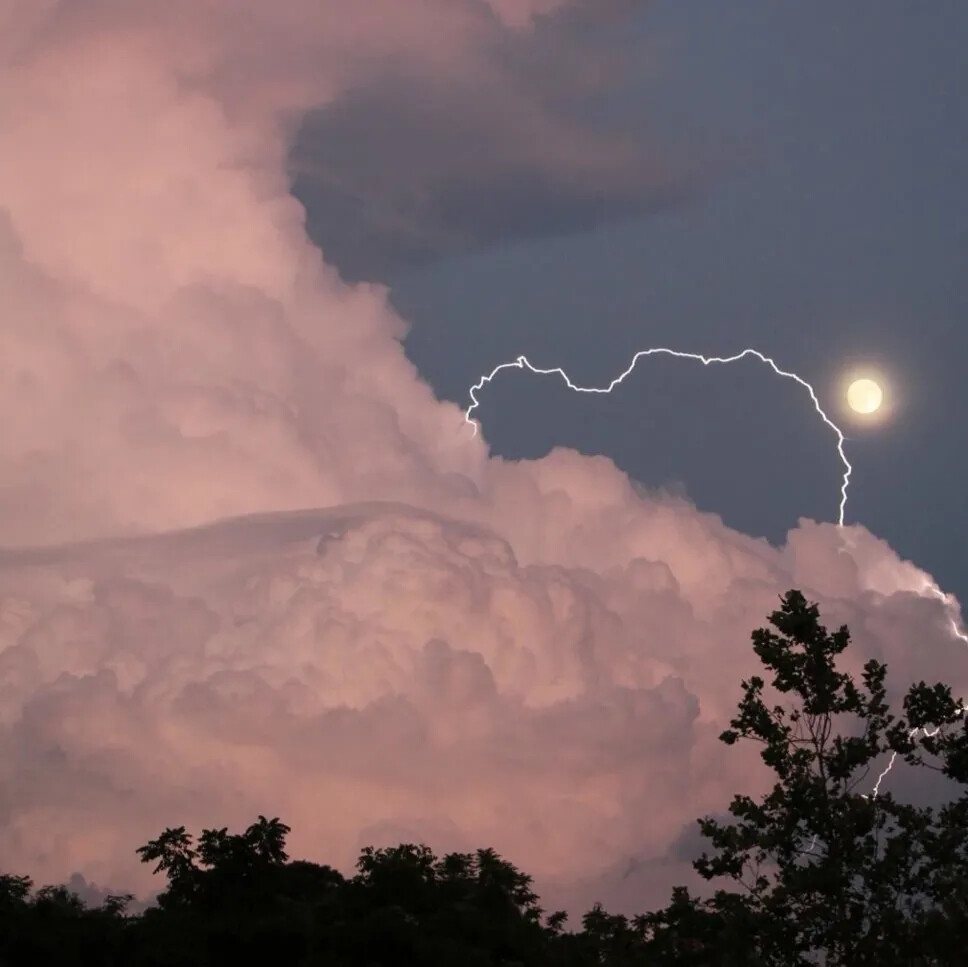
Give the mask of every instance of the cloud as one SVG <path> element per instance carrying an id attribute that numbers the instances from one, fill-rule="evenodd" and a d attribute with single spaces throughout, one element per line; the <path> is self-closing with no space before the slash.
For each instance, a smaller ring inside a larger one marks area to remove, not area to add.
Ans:
<path id="1" fill-rule="evenodd" d="M 601 895 L 628 909 L 690 875 L 682 851 L 683 827 L 691 816 L 722 809 L 734 791 L 762 789 L 765 779 L 753 750 L 720 751 L 716 738 L 739 698 L 739 679 L 755 668 L 747 636 L 792 580 L 813 589 L 826 578 L 798 554 L 805 534 L 813 551 L 836 553 L 843 535 L 835 527 L 803 525 L 780 550 L 744 540 L 683 504 L 664 507 L 643 502 L 622 508 L 636 520 L 631 534 L 612 505 L 612 524 L 585 509 L 611 565 L 558 564 L 582 554 L 563 545 L 545 561 L 523 562 L 513 542 L 496 529 L 399 504 L 362 504 L 321 511 L 268 514 L 162 535 L 2 553 L 0 600 L 4 817 L 0 846 L 10 865 L 51 881 L 77 870 L 112 889 L 148 890 L 153 882 L 131 851 L 166 825 L 243 824 L 259 812 L 274 811 L 293 825 L 293 852 L 349 867 L 361 844 L 418 838 L 446 850 L 492 844 L 537 877 L 546 894 L 579 909 Z M 913 666 L 964 687 L 964 649 L 947 634 L 940 603 L 897 592 L 857 597 L 852 588 L 823 600 L 832 618 L 848 611 L 859 633 L 856 648 L 886 658 L 900 687 Z M 720 588 L 697 582 L 706 559 L 717 561 Z M 577 521 L 574 509 L 561 515 L 565 542 Z M 906 569 L 885 548 L 877 565 Z M 523 540 L 522 554 L 538 558 L 538 542 Z"/>
<path id="2" fill-rule="evenodd" d="M 781 549 L 732 531 L 681 499 L 644 495 L 609 461 L 559 449 L 533 463 L 493 459 L 453 405 L 436 401 L 400 348 L 406 328 L 378 286 L 346 284 L 306 237 L 303 210 L 289 192 L 287 157 L 301 118 L 388 77 L 387 63 L 449 79 L 489 60 L 495 38 L 538 36 L 552 5 L 457 3 L 340 3 L 225 4 L 11 3 L 0 5 L 0 110 L 7 138 L 0 159 L 0 268 L 5 301 L 0 337 L 0 697 L 0 850 L 10 868 L 50 882 L 78 873 L 110 890 L 146 890 L 152 882 L 132 850 L 167 825 L 245 824 L 261 811 L 293 825 L 292 853 L 345 865 L 372 839 L 428 838 L 438 850 L 493 845 L 579 908 L 603 891 L 636 903 L 629 863 L 667 888 L 684 867 L 675 849 L 685 816 L 720 809 L 732 792 L 764 782 L 753 753 L 722 755 L 715 738 L 736 705 L 739 677 L 753 668 L 747 637 L 790 585 L 800 586 L 858 631 L 858 652 L 964 686 L 963 649 L 951 636 L 945 604 L 924 591 L 927 576 L 864 531 L 802 522 Z"/>
<path id="3" fill-rule="evenodd" d="M 308 205 L 310 235 L 347 277 L 379 280 L 406 266 L 466 253 L 511 239 L 564 234 L 591 229 L 606 220 L 623 218 L 676 203 L 695 190 L 700 166 L 646 142 L 642 134 L 606 128 L 590 121 L 588 105 L 621 88 L 621 69 L 615 65 L 614 37 L 608 47 L 585 22 L 580 28 L 555 22 L 525 39 L 495 29 L 485 57 L 451 66 L 442 77 L 438 65 L 392 64 L 332 103 L 306 116 L 290 159 L 295 194 Z"/>

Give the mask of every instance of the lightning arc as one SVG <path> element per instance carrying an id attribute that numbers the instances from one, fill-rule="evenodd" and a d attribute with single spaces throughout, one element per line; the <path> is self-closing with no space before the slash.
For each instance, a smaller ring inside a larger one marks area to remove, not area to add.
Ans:
<path id="1" fill-rule="evenodd" d="M 747 348 L 736 354 L 728 357 L 708 357 L 701 354 L 684 352 L 662 347 L 637 351 L 627 368 L 606 387 L 584 387 L 576 385 L 561 367 L 544 369 L 536 368 L 523 354 L 514 361 L 501 364 L 494 368 L 490 374 L 483 377 L 468 391 L 472 402 L 465 412 L 465 420 L 477 433 L 477 422 L 471 419 L 470 413 L 481 404 L 475 395 L 501 371 L 508 368 L 525 368 L 538 375 L 560 375 L 570 389 L 577 392 L 590 393 L 610 393 L 631 374 L 640 358 L 660 354 L 701 362 L 704 366 L 736 362 L 748 356 L 752 356 L 769 366 L 777 375 L 794 381 L 807 390 L 816 411 L 826 425 L 833 430 L 837 438 L 836 448 L 844 468 L 840 491 L 841 495 L 838 514 L 838 525 L 843 526 L 852 468 L 844 451 L 845 438 L 843 432 L 825 413 L 811 384 L 795 373 L 782 370 L 773 359 L 752 348 Z"/>
<path id="2" fill-rule="evenodd" d="M 537 375 L 559 375 L 571 390 L 581 393 L 610 393 L 631 374 L 640 358 L 655 355 L 664 355 L 701 362 L 704 366 L 736 362 L 748 357 L 754 357 L 771 368 L 777 375 L 794 381 L 807 390 L 815 410 L 822 420 L 836 435 L 836 450 L 844 468 L 841 480 L 837 525 L 843 528 L 852 467 L 844 451 L 845 435 L 824 411 L 811 384 L 795 373 L 781 369 L 773 359 L 752 348 L 747 348 L 731 356 L 721 357 L 685 352 L 663 347 L 656 347 L 636 352 L 627 368 L 604 387 L 586 387 L 575 384 L 562 367 L 536 368 L 523 354 L 513 361 L 500 364 L 470 388 L 469 395 L 472 401 L 465 412 L 465 422 L 471 425 L 476 436 L 479 423 L 471 418 L 471 412 L 480 405 L 477 393 L 503 370 L 511 368 L 526 369 Z M 945 605 L 951 632 L 968 645 L 968 636 L 951 616 L 952 600 L 936 585 L 928 581 L 922 590 L 940 599 Z M 876 797 L 883 779 L 890 773 L 897 755 L 895 751 L 873 788 L 871 796 Z M 936 735 L 938 730 L 932 732 L 914 728 L 909 734 L 912 738 L 919 730 L 928 736 Z M 816 836 L 810 850 L 815 845 Z"/>

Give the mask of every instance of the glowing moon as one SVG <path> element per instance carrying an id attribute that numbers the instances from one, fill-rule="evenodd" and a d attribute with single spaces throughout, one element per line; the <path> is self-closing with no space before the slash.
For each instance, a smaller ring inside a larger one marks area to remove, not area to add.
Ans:
<path id="1" fill-rule="evenodd" d="M 849 405 L 855 412 L 863 414 L 870 414 L 879 409 L 883 400 L 883 393 L 881 387 L 874 380 L 867 378 L 861 378 L 852 382 L 847 390 L 847 401 Z"/>

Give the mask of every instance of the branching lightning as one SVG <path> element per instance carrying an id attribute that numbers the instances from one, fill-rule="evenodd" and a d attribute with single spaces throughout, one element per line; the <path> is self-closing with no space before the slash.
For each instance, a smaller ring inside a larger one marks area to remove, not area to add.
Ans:
<path id="1" fill-rule="evenodd" d="M 950 596 L 946 595 L 938 586 L 927 581 L 922 590 L 941 600 L 949 613 L 952 606 Z M 890 772 L 899 753 L 893 751 L 887 765 L 878 777 L 871 794 L 871 798 L 875 798 L 878 794 L 881 783 Z M 968 635 L 958 625 L 954 618 L 948 613 L 949 629 L 955 637 L 968 645 Z M 932 732 L 925 728 L 915 728 L 909 731 L 908 736 L 912 740 L 919 732 L 928 737 L 932 737 L 938 734 L 940 727 L 936 727 Z M 964 708 L 960 714 L 964 715 Z"/>
<path id="2" fill-rule="evenodd" d="M 754 357 L 771 368 L 776 375 L 795 381 L 807 391 L 815 410 L 821 419 L 835 434 L 837 452 L 844 469 L 842 474 L 837 524 L 843 528 L 852 467 L 844 451 L 845 435 L 825 412 L 812 385 L 797 374 L 781 369 L 773 359 L 752 348 L 747 348 L 731 356 L 721 357 L 679 351 L 663 347 L 657 347 L 636 352 L 627 368 L 605 387 L 586 387 L 575 384 L 562 367 L 536 368 L 523 354 L 513 361 L 500 364 L 470 388 L 469 395 L 472 401 L 465 412 L 465 422 L 471 425 L 476 436 L 479 423 L 471 418 L 471 412 L 480 405 L 477 393 L 503 370 L 511 368 L 526 369 L 537 375 L 559 375 L 571 390 L 581 393 L 610 393 L 631 374 L 640 358 L 656 355 L 665 355 L 699 362 L 706 366 L 713 364 L 725 364 L 739 361 L 747 357 Z M 950 613 L 953 607 L 952 599 L 935 584 L 929 582 L 921 589 L 940 599 L 945 605 L 951 632 L 967 645 L 968 637 Z M 876 797 L 882 782 L 892 769 L 898 753 L 893 752 L 889 762 L 875 783 L 871 796 Z M 908 735 L 912 738 L 921 730 L 928 736 L 937 735 L 938 729 L 931 732 L 914 728 Z M 816 842 L 816 836 L 808 851 L 812 851 Z"/>
<path id="3" fill-rule="evenodd" d="M 543 369 L 535 367 L 523 354 L 514 361 L 501 364 L 494 368 L 490 374 L 483 377 L 468 391 L 472 402 L 465 412 L 465 421 L 472 426 L 476 435 L 478 423 L 471 419 L 471 412 L 481 404 L 476 394 L 502 370 L 510 368 L 525 368 L 538 375 L 559 375 L 571 390 L 583 393 L 610 393 L 631 374 L 640 358 L 661 354 L 701 362 L 704 366 L 736 362 L 747 357 L 753 357 L 769 366 L 777 375 L 794 381 L 807 390 L 816 411 L 822 420 L 836 434 L 836 449 L 844 469 L 841 480 L 838 524 L 843 526 L 848 495 L 849 484 L 852 468 L 844 451 L 845 438 L 843 433 L 824 411 L 812 386 L 798 375 L 781 369 L 773 359 L 752 348 L 747 348 L 736 354 L 728 357 L 709 357 L 701 354 L 684 352 L 662 347 L 637 351 L 626 369 L 605 387 L 584 387 L 575 384 L 561 367 Z"/>
<path id="4" fill-rule="evenodd" d="M 878 794 L 880 785 L 884 779 L 890 772 L 898 755 L 898 751 L 893 751 L 887 766 L 880 774 L 874 786 L 870 797 L 864 795 L 864 798 L 876 798 Z M 931 731 L 927 728 L 916 728 L 909 731 L 908 736 L 912 740 L 919 731 L 926 737 L 934 737 L 940 732 L 940 726 Z M 959 637 L 965 638 L 964 634 L 959 632 Z M 964 715 L 964 707 L 959 714 Z"/>

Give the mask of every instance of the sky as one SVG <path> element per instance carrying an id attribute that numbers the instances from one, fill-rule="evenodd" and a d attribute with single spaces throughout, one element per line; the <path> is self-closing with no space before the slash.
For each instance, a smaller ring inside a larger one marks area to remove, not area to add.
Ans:
<path id="1" fill-rule="evenodd" d="M 913 3 L 700 3 L 644 5 L 622 43 L 633 63 L 609 117 L 652 133 L 661 149 L 694 150 L 693 163 L 706 171 L 700 188 L 659 212 L 606 221 L 589 232 L 510 239 L 466 258 L 443 258 L 414 270 L 400 261 L 391 276 L 391 298 L 412 325 L 407 351 L 441 396 L 460 401 L 480 375 L 524 352 L 538 367 L 562 366 L 577 381 L 600 386 L 622 371 L 636 350 L 657 345 L 722 356 L 752 345 L 812 382 L 847 435 L 854 472 L 848 520 L 863 523 L 939 578 L 947 589 L 968 600 L 968 500 L 965 495 L 968 396 L 962 368 L 968 343 L 962 323 L 968 311 L 968 201 L 964 190 L 968 137 L 964 114 L 968 75 L 962 54 L 968 19 L 964 4 L 943 1 L 926 13 Z M 488 393 L 482 415 L 493 448 L 513 456 L 537 456 L 558 443 L 605 454 L 649 486 L 681 483 L 697 504 L 747 532 L 779 541 L 800 516 L 833 520 L 837 455 L 801 394 L 751 363 L 736 372 L 685 372 L 658 360 L 612 401 L 571 398 L 552 382 L 513 376 Z M 852 425 L 839 405 L 841 375 L 865 365 L 884 374 L 896 403 L 893 417 L 875 429 Z"/>
<path id="2" fill-rule="evenodd" d="M 964 5 L 708 3 L 557 0 L 322 0 L 239 1 L 230 12 L 217 0 L 3 0 L 0 12 L 0 269 L 5 297 L 0 346 L 0 866 L 36 879 L 147 895 L 160 887 L 133 852 L 167 825 L 243 827 L 261 812 L 291 824 L 291 853 L 350 869 L 360 846 L 425 840 L 439 852 L 490 845 L 533 876 L 545 902 L 579 913 L 597 899 L 624 913 L 663 903 L 676 883 L 694 884 L 695 817 L 723 810 L 735 792 L 762 793 L 768 781 L 754 751 L 717 744 L 754 664 L 748 638 L 790 586 L 819 602 L 827 625 L 849 624 L 855 640 L 844 662 L 856 673 L 871 655 L 888 662 L 894 696 L 921 677 L 966 690 L 968 660 L 956 597 L 967 600 L 963 379 L 964 235 Z M 570 393 L 557 378 L 506 371 L 479 393 L 478 435 L 463 420 L 473 383 L 519 354 L 589 385 L 606 383 L 649 346 L 725 356 L 751 345 L 809 382 L 843 433 L 852 471 L 844 525 L 836 526 L 842 469 L 834 435 L 802 386 L 755 360 L 715 367 L 653 355 L 610 396 Z M 888 418 L 866 426 L 843 411 L 843 378 L 866 366 L 885 381 Z M 887 779 L 897 793 L 931 795 L 900 768 Z"/>

